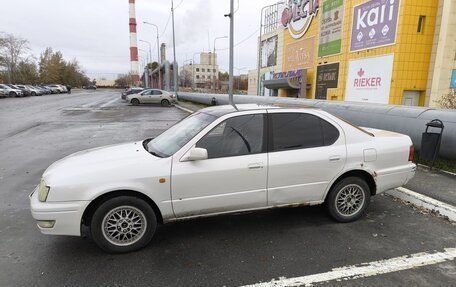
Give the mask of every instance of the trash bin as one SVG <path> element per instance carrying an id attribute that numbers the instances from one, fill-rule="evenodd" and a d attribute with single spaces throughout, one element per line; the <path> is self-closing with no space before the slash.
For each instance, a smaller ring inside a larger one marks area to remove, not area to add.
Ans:
<path id="1" fill-rule="evenodd" d="M 217 105 L 217 100 L 214 96 L 211 100 L 211 105 L 213 106 Z"/>
<path id="2" fill-rule="evenodd" d="M 442 137 L 443 133 L 444 125 L 442 121 L 437 119 L 435 119 L 426 124 L 426 131 L 422 134 L 421 147 L 419 158 L 424 160 L 431 161 L 431 168 L 433 166 L 439 152 Z M 430 127 L 435 132 L 430 132 L 429 129 Z M 440 130 L 436 132 L 435 130 Z"/>

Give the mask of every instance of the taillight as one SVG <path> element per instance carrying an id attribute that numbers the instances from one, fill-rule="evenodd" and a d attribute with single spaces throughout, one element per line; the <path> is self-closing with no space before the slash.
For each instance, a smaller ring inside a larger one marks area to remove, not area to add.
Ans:
<path id="1" fill-rule="evenodd" d="M 414 147 L 415 146 L 411 145 L 409 151 L 409 156 L 408 160 L 411 161 L 413 161 L 414 155 L 414 150 L 415 152 Z"/>
<path id="2" fill-rule="evenodd" d="M 170 97 L 174 99 L 176 96 L 173 94 L 171 94 Z"/>

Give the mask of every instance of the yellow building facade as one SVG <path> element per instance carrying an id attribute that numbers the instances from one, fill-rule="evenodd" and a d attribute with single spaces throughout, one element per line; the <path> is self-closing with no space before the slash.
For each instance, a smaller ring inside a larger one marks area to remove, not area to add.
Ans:
<path id="1" fill-rule="evenodd" d="M 435 59 L 431 61 L 432 55 L 437 49 L 435 41 L 441 25 L 448 25 L 438 20 L 439 2 L 454 2 L 454 0 L 367 0 L 289 0 L 283 8 L 288 12 L 283 12 L 276 33 L 282 34 L 278 38 L 284 41 L 278 45 L 281 49 L 277 63 L 282 63 L 279 67 L 275 66 L 272 74 L 271 69 L 260 68 L 264 87 L 277 90 L 278 96 L 347 101 L 369 102 L 389 104 L 422 106 L 430 104 L 429 79 L 434 76 Z M 290 82 L 290 78 L 302 75 L 305 84 L 301 87 L 304 91 L 286 87 L 285 79 Z M 328 49 L 330 55 L 320 55 L 321 49 Z M 299 21 L 303 22 L 302 27 L 291 27 Z M 303 70 L 298 75 L 292 70 Z M 273 80 L 267 80 L 267 72 Z"/>

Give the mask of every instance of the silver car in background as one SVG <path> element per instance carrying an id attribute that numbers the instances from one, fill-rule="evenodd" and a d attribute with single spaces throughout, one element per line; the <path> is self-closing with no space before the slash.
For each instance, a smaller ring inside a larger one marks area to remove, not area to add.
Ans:
<path id="1" fill-rule="evenodd" d="M 135 94 L 131 94 L 126 97 L 127 101 L 133 105 L 146 104 L 161 104 L 161 106 L 169 106 L 177 101 L 177 98 L 175 94 L 163 90 L 157 89 L 147 89 Z"/>

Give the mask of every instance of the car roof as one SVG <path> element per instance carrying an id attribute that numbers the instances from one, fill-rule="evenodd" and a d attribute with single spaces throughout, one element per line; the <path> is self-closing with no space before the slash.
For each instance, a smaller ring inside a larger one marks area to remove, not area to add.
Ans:
<path id="1" fill-rule="evenodd" d="M 236 104 L 236 109 L 231 105 L 226 105 L 214 106 L 202 109 L 200 112 L 207 113 L 215 116 L 220 117 L 224 115 L 240 111 L 253 111 L 258 110 L 281 109 L 285 109 L 283 110 L 292 109 L 308 109 L 313 107 L 302 105 L 297 105 L 275 104 Z"/>

